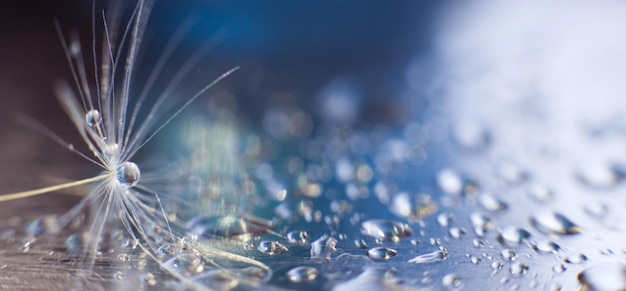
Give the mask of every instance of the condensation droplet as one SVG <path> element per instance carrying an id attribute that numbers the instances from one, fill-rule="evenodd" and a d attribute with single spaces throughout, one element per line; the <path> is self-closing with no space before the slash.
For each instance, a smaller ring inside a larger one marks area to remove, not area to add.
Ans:
<path id="1" fill-rule="evenodd" d="M 490 194 L 482 194 L 478 197 L 478 201 L 481 206 L 487 210 L 493 212 L 497 212 L 505 210 L 509 207 L 506 203 Z"/>
<path id="2" fill-rule="evenodd" d="M 553 272 L 558 274 L 563 273 L 566 269 L 566 267 L 562 264 L 559 263 L 559 264 L 554 265 L 552 269 L 553 271 Z"/>
<path id="3" fill-rule="evenodd" d="M 529 269 L 529 267 L 526 263 L 520 262 L 516 262 L 512 264 L 510 268 L 510 272 L 512 275 L 519 276 L 526 274 Z"/>
<path id="4" fill-rule="evenodd" d="M 311 243 L 311 248 L 310 253 L 312 259 L 322 259 L 326 261 L 330 261 L 332 253 L 336 252 L 336 247 L 337 241 L 335 238 L 327 236 L 328 235 L 324 235 L 317 240 Z"/>
<path id="5" fill-rule="evenodd" d="M 102 122 L 102 117 L 99 111 L 95 109 L 93 109 L 86 112 L 85 116 L 85 120 L 86 124 L 90 127 L 95 127 L 101 124 Z"/>
<path id="6" fill-rule="evenodd" d="M 444 260 L 448 258 L 448 251 L 438 250 L 433 252 L 424 254 L 417 256 L 412 259 L 408 261 L 408 263 L 421 264 L 426 264 L 439 262 Z"/>
<path id="7" fill-rule="evenodd" d="M 566 263 L 575 264 L 579 264 L 584 262 L 588 259 L 584 254 L 580 253 L 574 253 L 576 254 L 572 254 L 566 257 L 564 260 Z"/>
<path id="8" fill-rule="evenodd" d="M 451 214 L 447 213 L 442 213 L 437 216 L 437 221 L 439 225 L 443 227 L 447 227 L 453 222 L 454 218 L 455 217 Z"/>
<path id="9" fill-rule="evenodd" d="M 142 274 L 141 277 L 142 282 L 149 286 L 155 286 L 157 285 L 157 281 L 155 275 L 149 272 L 148 273 Z"/>
<path id="10" fill-rule="evenodd" d="M 612 263 L 594 266 L 586 269 L 578 274 L 577 278 L 581 285 L 582 285 L 581 290 L 626 290 L 626 268 L 624 265 Z"/>
<path id="11" fill-rule="evenodd" d="M 313 267 L 303 266 L 299 266 L 289 270 L 286 274 L 286 276 L 290 282 L 296 283 L 309 282 L 314 281 L 318 277 L 319 273 L 317 269 Z"/>
<path id="12" fill-rule="evenodd" d="M 477 236 L 480 237 L 484 236 L 486 231 L 490 229 L 494 228 L 495 225 L 492 219 L 484 214 L 479 212 L 475 212 L 470 215 L 470 220 L 473 226 L 474 231 Z"/>
<path id="13" fill-rule="evenodd" d="M 356 239 L 355 241 L 354 239 L 355 246 L 360 249 L 367 249 L 368 247 L 368 245 L 365 240 L 361 239 Z"/>
<path id="14" fill-rule="evenodd" d="M 503 249 L 501 252 L 502 257 L 508 261 L 513 261 L 517 259 L 517 254 L 513 251 L 509 249 Z"/>
<path id="15" fill-rule="evenodd" d="M 368 220 L 361 223 L 361 233 L 381 240 L 398 241 L 411 236 L 413 232 L 409 225 L 397 222 L 386 220 L 375 219 L 373 220 Z"/>
<path id="16" fill-rule="evenodd" d="M 457 195 L 461 194 L 463 187 L 463 182 L 460 176 L 454 170 L 450 169 L 442 169 L 437 175 L 436 180 L 437 184 L 442 191 L 448 194 Z"/>
<path id="17" fill-rule="evenodd" d="M 503 244 L 511 244 L 516 245 L 521 243 L 526 240 L 531 236 L 529 232 L 522 228 L 512 226 L 508 226 L 499 230 L 497 237 L 498 241 Z"/>
<path id="18" fill-rule="evenodd" d="M 308 242 L 309 241 L 309 237 L 307 232 L 305 231 L 290 231 L 286 236 L 287 241 L 291 243 L 295 243 L 304 244 Z"/>
<path id="19" fill-rule="evenodd" d="M 127 161 L 122 164 L 117 170 L 116 175 L 118 182 L 129 187 L 133 187 L 139 182 L 141 174 L 139 168 L 135 163 Z"/>
<path id="20" fill-rule="evenodd" d="M 556 242 L 548 240 L 542 240 L 544 241 L 533 242 L 531 243 L 531 247 L 536 251 L 542 253 L 554 253 L 560 250 L 560 247 Z"/>
<path id="21" fill-rule="evenodd" d="M 438 207 L 435 201 L 429 195 L 423 194 L 412 195 L 406 192 L 401 192 L 392 197 L 390 205 L 391 212 L 400 217 L 408 218 L 410 220 L 418 220 L 424 218 L 433 214 L 437 211 Z"/>
<path id="22" fill-rule="evenodd" d="M 459 239 L 465 236 L 466 232 L 467 231 L 463 228 L 459 227 L 451 227 L 448 232 L 449 234 L 452 238 Z"/>
<path id="23" fill-rule="evenodd" d="M 442 279 L 442 283 L 444 287 L 450 288 L 454 287 L 454 288 L 458 287 L 462 284 L 462 280 L 460 276 L 454 273 L 452 273 L 445 275 Z"/>
<path id="24" fill-rule="evenodd" d="M 384 247 L 376 247 L 369 249 L 366 253 L 367 256 L 373 259 L 380 260 L 388 260 L 395 256 L 396 256 L 397 252 L 396 250 L 390 248 Z"/>
<path id="25" fill-rule="evenodd" d="M 277 241 L 261 241 L 257 247 L 258 250 L 263 253 L 270 255 L 276 255 L 284 253 L 288 251 L 288 249 Z"/>
<path id="26" fill-rule="evenodd" d="M 475 256 L 471 256 L 470 258 L 470 262 L 475 265 L 476 265 L 481 262 L 481 259 L 480 258 Z"/>
<path id="27" fill-rule="evenodd" d="M 528 197 L 538 202 L 546 203 L 554 200 L 555 196 L 554 192 L 549 188 L 543 185 L 537 184 L 533 184 L 535 185 L 530 186 L 526 193 Z"/>
<path id="28" fill-rule="evenodd" d="M 584 184 L 588 186 L 593 188 L 606 189 L 610 188 L 616 185 L 620 181 L 620 177 L 618 173 L 611 167 L 605 164 L 592 164 L 580 169 L 577 174 L 578 179 Z"/>
<path id="29" fill-rule="evenodd" d="M 531 217 L 531 224 L 538 230 L 544 233 L 550 234 L 550 233 L 563 235 L 576 234 L 582 232 L 581 228 L 572 222 L 566 217 L 559 213 L 551 211 L 544 211 L 536 214 Z"/>

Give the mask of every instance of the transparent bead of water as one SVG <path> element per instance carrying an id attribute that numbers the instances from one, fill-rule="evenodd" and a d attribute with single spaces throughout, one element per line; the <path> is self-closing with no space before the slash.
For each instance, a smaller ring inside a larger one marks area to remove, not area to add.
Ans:
<path id="1" fill-rule="evenodd" d="M 278 242 L 276 241 L 261 241 L 257 247 L 258 250 L 269 255 L 275 255 L 284 253 L 288 251 L 288 249 Z"/>
<path id="2" fill-rule="evenodd" d="M 310 255 L 312 259 L 322 259 L 326 261 L 330 261 L 332 253 L 336 252 L 336 247 L 337 241 L 335 238 L 327 236 L 328 235 L 324 235 L 317 240 L 311 243 Z"/>
<path id="3" fill-rule="evenodd" d="M 412 259 L 408 261 L 408 263 L 421 264 L 426 264 L 439 262 L 447 259 L 448 257 L 448 252 L 443 250 L 438 250 L 433 252 L 424 254 L 417 256 Z"/>
<path id="4" fill-rule="evenodd" d="M 308 242 L 309 241 L 309 237 L 307 232 L 305 231 L 292 231 L 288 233 L 287 232 L 286 238 L 288 242 L 292 243 L 296 243 L 303 244 Z"/>
<path id="5" fill-rule="evenodd" d="M 122 164 L 117 170 L 116 177 L 119 182 L 120 183 L 129 187 L 132 187 L 136 185 L 140 179 L 140 175 L 141 175 L 140 171 L 138 167 L 135 163 L 127 161 Z"/>
<path id="6" fill-rule="evenodd" d="M 366 253 L 367 256 L 373 259 L 380 260 L 388 260 L 395 256 L 396 256 L 397 252 L 396 250 L 390 248 L 384 247 L 376 247 L 369 249 Z"/>
<path id="7" fill-rule="evenodd" d="M 564 261 L 567 263 L 574 264 L 579 264 L 584 262 L 588 259 L 584 254 L 580 253 L 575 253 L 565 257 Z"/>
<path id="8" fill-rule="evenodd" d="M 511 244 L 516 245 L 521 243 L 526 240 L 531 236 L 529 232 L 522 228 L 512 226 L 508 226 L 500 230 L 497 236 L 498 241 L 503 244 Z"/>
<path id="9" fill-rule="evenodd" d="M 462 283 L 461 277 L 458 275 L 454 273 L 451 273 L 446 275 L 442 278 L 442 282 L 443 286 L 448 288 L 459 287 Z"/>
<path id="10" fill-rule="evenodd" d="M 102 117 L 99 111 L 95 109 L 93 109 L 86 112 L 85 116 L 85 120 L 86 124 L 90 127 L 95 127 L 101 124 L 102 122 Z"/>
<path id="11" fill-rule="evenodd" d="M 303 266 L 299 266 L 289 270 L 286 275 L 287 279 L 291 282 L 296 283 L 308 282 L 313 281 L 318 277 L 319 273 L 317 269 L 313 267 Z"/>
<path id="12" fill-rule="evenodd" d="M 526 274 L 529 269 L 529 267 L 526 263 L 520 262 L 516 262 L 512 264 L 510 268 L 510 272 L 512 275 L 519 276 Z"/>
<path id="13" fill-rule="evenodd" d="M 466 232 L 467 231 L 463 228 L 459 227 L 451 227 L 448 232 L 451 237 L 456 239 L 460 239 L 465 236 Z"/>
<path id="14" fill-rule="evenodd" d="M 141 277 L 142 282 L 149 286 L 156 286 L 157 282 L 155 275 L 149 272 L 148 273 L 142 274 Z"/>
<path id="15" fill-rule="evenodd" d="M 413 232 L 410 226 L 407 224 L 386 220 L 373 219 L 375 220 L 368 220 L 361 223 L 361 233 L 381 240 L 398 241 L 401 239 L 411 236 Z"/>
<path id="16" fill-rule="evenodd" d="M 581 228 L 572 222 L 566 217 L 559 213 L 551 211 L 544 211 L 536 214 L 531 217 L 531 224 L 538 230 L 544 233 L 549 234 L 555 234 L 568 235 L 580 233 L 582 231 Z"/>
<path id="17" fill-rule="evenodd" d="M 490 194 L 482 194 L 478 197 L 478 201 L 481 206 L 487 210 L 493 212 L 497 212 L 505 210 L 508 208 L 508 204 Z"/>
<path id="18" fill-rule="evenodd" d="M 517 255 L 513 250 L 507 249 L 503 249 L 501 252 L 502 257 L 507 260 L 509 261 L 513 261 L 517 259 Z"/>
<path id="19" fill-rule="evenodd" d="M 463 182 L 461 178 L 458 173 L 451 169 L 442 169 L 437 175 L 436 181 L 440 189 L 444 192 L 448 194 L 457 195 L 461 194 L 463 187 Z"/>
<path id="20" fill-rule="evenodd" d="M 605 264 L 597 265 L 586 269 L 578 274 L 577 278 L 581 285 L 582 285 L 581 290 L 626 290 L 626 268 L 624 265 L 616 263 L 609 263 Z"/>

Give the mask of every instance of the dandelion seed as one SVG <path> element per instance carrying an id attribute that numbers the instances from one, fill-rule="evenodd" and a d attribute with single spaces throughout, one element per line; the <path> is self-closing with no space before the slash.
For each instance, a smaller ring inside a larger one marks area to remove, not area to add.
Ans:
<path id="1" fill-rule="evenodd" d="M 89 276 L 95 264 L 95 255 L 98 251 L 104 234 L 112 218 L 118 218 L 132 240 L 137 242 L 137 246 L 172 276 L 193 286 L 195 282 L 187 275 L 167 266 L 157 255 L 163 243 L 178 244 L 184 250 L 192 250 L 202 256 L 223 258 L 260 267 L 270 275 L 270 269 L 258 261 L 203 246 L 197 242 L 190 242 L 173 230 L 158 192 L 153 190 L 141 180 L 142 174 L 139 165 L 132 161 L 133 157 L 168 124 L 195 100 L 213 86 L 239 68 L 231 69 L 200 90 L 183 104 L 169 117 L 159 121 L 165 100 L 203 54 L 193 54 L 152 105 L 143 119 L 139 117 L 146 97 L 165 63 L 180 40 L 180 34 L 176 35 L 163 52 L 135 103 L 131 102 L 131 86 L 143 36 L 153 0 L 138 0 L 126 26 L 122 26 L 116 21 L 109 23 L 104 11 L 101 18 L 104 31 L 103 56 L 99 63 L 96 58 L 95 39 L 96 18 L 93 23 L 94 39 L 93 59 L 96 70 L 96 93 L 92 90 L 86 71 L 83 50 L 77 37 L 72 36 L 68 44 L 57 21 L 57 28 L 76 85 L 76 92 L 62 82 L 56 89 L 58 100 L 77 130 L 93 157 L 79 150 L 43 126 L 31 120 L 26 121 L 36 130 L 103 169 L 103 173 L 97 176 L 81 180 L 39 189 L 0 196 L 0 202 L 35 196 L 87 184 L 94 184 L 88 195 L 56 222 L 59 228 L 66 226 L 91 205 L 95 205 L 90 226 L 81 253 L 87 265 L 85 277 Z M 118 36 L 121 42 L 114 43 Z"/>

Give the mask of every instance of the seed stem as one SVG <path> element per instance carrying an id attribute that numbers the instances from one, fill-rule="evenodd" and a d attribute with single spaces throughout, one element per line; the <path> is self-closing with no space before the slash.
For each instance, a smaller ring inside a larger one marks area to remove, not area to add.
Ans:
<path id="1" fill-rule="evenodd" d="M 0 202 L 15 200 L 29 197 L 43 194 L 60 190 L 74 187 L 95 182 L 109 178 L 113 176 L 113 173 L 105 174 L 85 179 L 71 182 L 33 190 L 13 193 L 10 194 L 0 195 Z"/>

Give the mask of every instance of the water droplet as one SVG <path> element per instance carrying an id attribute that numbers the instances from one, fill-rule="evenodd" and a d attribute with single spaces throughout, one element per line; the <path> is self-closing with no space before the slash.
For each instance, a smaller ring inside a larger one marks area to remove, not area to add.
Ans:
<path id="1" fill-rule="evenodd" d="M 463 228 L 457 227 L 454 227 L 450 228 L 448 233 L 452 238 L 459 239 L 465 236 L 466 232 L 467 231 Z"/>
<path id="2" fill-rule="evenodd" d="M 582 286 L 580 290 L 626 290 L 626 268 L 624 265 L 613 263 L 605 264 L 591 267 L 579 273 L 577 277 Z"/>
<path id="3" fill-rule="evenodd" d="M 375 220 L 368 220 L 361 223 L 361 233 L 381 240 L 398 241 L 404 238 L 411 236 L 413 232 L 409 225 L 393 221 L 385 220 L 373 219 Z"/>
<path id="4" fill-rule="evenodd" d="M 65 241 L 66 250 L 68 254 L 72 257 L 77 257 L 81 255 L 83 243 L 82 239 L 79 235 L 75 234 L 72 234 L 68 236 L 68 237 Z"/>
<path id="5" fill-rule="evenodd" d="M 461 194 L 463 187 L 463 182 L 460 176 L 454 170 L 445 168 L 438 173 L 436 178 L 437 184 L 442 191 L 448 194 L 457 195 Z"/>
<path id="6" fill-rule="evenodd" d="M 439 262 L 445 260 L 448 256 L 448 251 L 438 250 L 433 252 L 424 254 L 417 256 L 412 259 L 408 261 L 409 263 L 420 264 L 426 264 Z"/>
<path id="7" fill-rule="evenodd" d="M 481 206 L 487 210 L 492 212 L 496 212 L 505 210 L 509 207 L 506 203 L 490 194 L 482 194 L 478 197 L 478 201 Z"/>
<path id="8" fill-rule="evenodd" d="M 598 202 L 588 202 L 584 207 L 585 212 L 591 217 L 601 219 L 607 216 L 609 211 L 609 207 L 606 204 Z"/>
<path id="9" fill-rule="evenodd" d="M 508 226 L 498 231 L 497 239 L 500 243 L 505 244 L 511 244 L 516 245 L 521 243 L 526 240 L 531 236 L 529 232 L 522 228 L 512 226 Z"/>
<path id="10" fill-rule="evenodd" d="M 313 281 L 318 277 L 319 273 L 317 269 L 313 267 L 302 266 L 298 266 L 289 270 L 286 275 L 289 281 L 296 283 L 308 282 Z"/>
<path id="11" fill-rule="evenodd" d="M 547 187 L 539 184 L 535 184 L 535 185 L 530 186 L 527 192 L 528 197 L 538 202 L 542 202 L 543 203 L 553 201 L 555 197 L 555 195 L 553 191 Z"/>
<path id="12" fill-rule="evenodd" d="M 428 195 L 424 194 L 412 195 L 406 192 L 402 192 L 395 195 L 391 200 L 390 207 L 391 212 L 398 216 L 407 218 L 411 220 L 418 220 L 431 215 L 437 211 L 438 207 L 435 201 Z"/>
<path id="13" fill-rule="evenodd" d="M 514 184 L 523 182 L 528 179 L 528 173 L 516 164 L 509 162 L 505 162 L 499 166 L 499 174 L 502 179 L 506 182 Z"/>
<path id="14" fill-rule="evenodd" d="M 501 252 L 502 257 L 507 260 L 509 261 L 513 261 L 517 259 L 517 254 L 513 251 L 509 249 L 503 249 Z"/>
<path id="15" fill-rule="evenodd" d="M 471 256 L 470 258 L 470 262 L 475 265 L 481 262 L 481 259 L 480 258 L 475 256 Z"/>
<path id="16" fill-rule="evenodd" d="M 470 220 L 474 228 L 474 232 L 475 232 L 477 236 L 481 237 L 485 235 L 486 230 L 494 228 L 494 223 L 492 219 L 484 214 L 479 212 L 475 212 L 470 215 Z"/>
<path id="17" fill-rule="evenodd" d="M 477 150 L 482 149 L 489 145 L 491 140 L 491 136 L 489 132 L 485 127 L 478 123 L 474 121 L 465 120 L 467 121 L 460 122 L 453 127 L 453 136 L 455 140 L 459 145 L 468 150 Z"/>
<path id="18" fill-rule="evenodd" d="M 535 251 L 543 253 L 554 253 L 561 249 L 560 248 L 560 247 L 556 242 L 548 240 L 544 240 L 542 241 L 537 242 L 533 242 L 532 241 L 531 246 Z"/>
<path id="19" fill-rule="evenodd" d="M 113 278 L 117 280 L 123 280 L 124 274 L 122 271 L 118 271 L 113 274 Z"/>
<path id="20" fill-rule="evenodd" d="M 119 261 L 127 262 L 131 260 L 131 256 L 129 254 L 123 253 L 119 253 L 117 257 Z"/>
<path id="21" fill-rule="evenodd" d="M 135 186 L 138 182 L 140 178 L 140 172 L 139 168 L 135 163 L 127 161 L 122 164 L 122 165 L 118 167 L 116 174 L 116 179 L 117 177 L 118 182 L 129 187 Z"/>
<path id="22" fill-rule="evenodd" d="M 336 247 L 337 241 L 335 238 L 327 236 L 328 235 L 324 235 L 315 241 L 311 245 L 311 251 L 310 249 L 311 258 L 316 259 L 322 259 L 328 261 L 330 261 L 332 253 L 336 252 Z"/>
<path id="23" fill-rule="evenodd" d="M 605 164 L 592 164 L 585 167 L 579 170 L 577 174 L 578 179 L 584 184 L 590 187 L 604 189 L 610 188 L 616 185 L 620 181 L 620 177 L 616 171 L 611 167 Z"/>
<path id="24" fill-rule="evenodd" d="M 369 249 L 366 253 L 367 256 L 373 259 L 382 260 L 387 260 L 393 257 L 397 254 L 397 251 L 393 249 L 384 247 L 376 247 Z"/>
<path id="25" fill-rule="evenodd" d="M 579 264 L 584 262 L 587 261 L 587 257 L 584 254 L 580 253 L 576 253 L 566 257 L 564 260 L 566 263 L 575 264 Z"/>
<path id="26" fill-rule="evenodd" d="M 80 52 L 81 48 L 80 43 L 77 41 L 72 41 L 69 45 L 68 49 L 70 56 L 75 57 L 77 57 Z"/>
<path id="27" fill-rule="evenodd" d="M 442 213 L 437 216 L 437 221 L 441 227 L 448 227 L 453 221 L 454 220 L 454 216 L 452 214 L 446 213 Z"/>
<path id="28" fill-rule="evenodd" d="M 544 211 L 536 214 L 531 217 L 531 224 L 538 230 L 544 233 L 563 234 L 561 235 L 570 234 L 576 234 L 581 232 L 581 228 L 572 222 L 566 217 L 559 213 L 551 211 Z"/>
<path id="29" fill-rule="evenodd" d="M 95 109 L 93 109 L 86 112 L 85 116 L 85 120 L 86 124 L 90 127 L 94 127 L 100 125 L 102 121 L 102 117 L 99 111 Z"/>
<path id="30" fill-rule="evenodd" d="M 278 242 L 276 241 L 261 241 L 257 247 L 258 250 L 269 255 L 275 255 L 284 253 L 288 251 L 288 249 Z"/>
<path id="31" fill-rule="evenodd" d="M 510 272 L 512 275 L 519 276 L 526 274 L 529 269 L 529 267 L 526 263 L 520 262 L 516 262 L 512 264 L 510 268 Z"/>
<path id="32" fill-rule="evenodd" d="M 552 268 L 553 272 L 558 274 L 563 273 L 566 269 L 566 267 L 562 264 L 558 263 L 560 264 L 557 264 Z"/>
<path id="33" fill-rule="evenodd" d="M 309 241 L 309 237 L 307 232 L 305 231 L 290 231 L 286 236 L 287 241 L 291 243 L 295 243 L 304 244 L 308 242 Z"/>
<path id="34" fill-rule="evenodd" d="M 191 237 L 210 238 L 227 238 L 245 241 L 250 240 L 252 237 L 268 233 L 273 228 L 271 222 L 261 219 L 249 216 L 239 217 L 228 215 L 224 216 L 199 216 L 189 221 L 185 224 L 186 233 Z"/>
<path id="35" fill-rule="evenodd" d="M 151 286 L 156 286 L 157 282 L 155 275 L 149 272 L 148 273 L 142 274 L 141 277 L 141 281 L 145 283 L 146 285 Z"/>
<path id="36" fill-rule="evenodd" d="M 175 256 L 163 263 L 162 267 L 176 273 L 188 275 L 193 275 L 201 273 L 204 271 L 204 263 L 201 256 L 197 254 L 193 253 L 183 253 Z"/>
<path id="37" fill-rule="evenodd" d="M 462 283 L 462 280 L 460 276 L 454 273 L 452 273 L 445 275 L 442 279 L 442 283 L 444 287 L 451 288 L 455 288 L 459 287 Z"/>
<path id="38" fill-rule="evenodd" d="M 361 239 L 356 239 L 354 242 L 356 247 L 360 249 L 367 249 L 368 247 L 368 246 L 365 240 Z"/>

